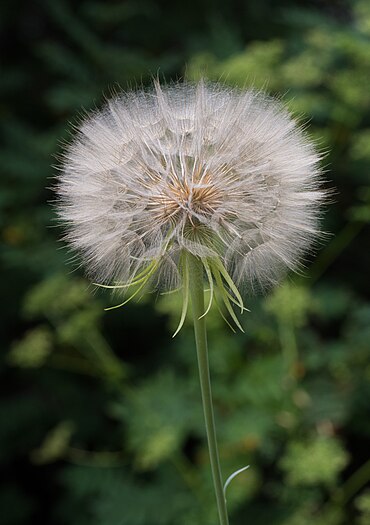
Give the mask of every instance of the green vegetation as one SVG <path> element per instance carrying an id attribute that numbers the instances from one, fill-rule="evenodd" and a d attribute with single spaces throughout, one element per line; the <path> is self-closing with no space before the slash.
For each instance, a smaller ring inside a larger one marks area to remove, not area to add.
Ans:
<path id="1" fill-rule="evenodd" d="M 231 524 L 281 525 L 364 525 L 370 522 L 370 417 L 370 256 L 369 247 L 370 197 L 370 5 L 367 0 L 219 2 L 102 1 L 43 0 L 34 3 L 5 0 L 0 8 L 5 58 L 1 84 L 0 163 L 2 187 L 0 198 L 2 287 L 2 322 L 0 428 L 0 494 L 1 524 L 100 525 L 214 525 L 217 520 L 201 407 L 196 358 L 191 324 L 187 320 L 178 336 L 170 338 L 178 325 L 182 299 L 175 294 L 149 296 L 107 313 L 102 309 L 115 303 L 107 291 L 95 290 L 58 240 L 61 235 L 50 205 L 54 156 L 62 151 L 60 141 L 68 138 L 68 125 L 82 109 L 91 109 L 120 86 L 149 85 L 152 76 L 221 79 L 230 85 L 255 86 L 281 96 L 327 153 L 323 162 L 329 187 L 335 190 L 323 227 L 330 233 L 315 258 L 307 261 L 306 275 L 291 277 L 268 296 L 247 298 L 248 311 L 240 319 L 246 333 L 233 334 L 213 308 L 208 317 L 211 369 L 222 466 L 225 477 L 248 463 L 252 467 L 234 480 L 227 491 Z"/>

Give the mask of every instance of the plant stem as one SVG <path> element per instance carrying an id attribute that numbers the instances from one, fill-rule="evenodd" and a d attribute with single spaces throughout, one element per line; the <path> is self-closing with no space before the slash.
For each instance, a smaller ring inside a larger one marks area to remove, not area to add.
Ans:
<path id="1" fill-rule="evenodd" d="M 337 258 L 350 244 L 360 232 L 365 223 L 358 221 L 350 221 L 345 226 L 335 237 L 327 247 L 322 252 L 310 268 L 310 280 L 311 284 L 319 280 L 321 277 Z M 298 279 L 298 281 L 303 279 Z"/>
<path id="2" fill-rule="evenodd" d="M 361 488 L 367 484 L 370 478 L 370 460 L 368 460 L 357 470 L 356 470 L 344 484 L 335 494 L 333 498 L 337 502 L 344 506 Z"/>
<path id="3" fill-rule="evenodd" d="M 225 498 L 224 494 L 217 442 L 212 400 L 208 355 L 206 326 L 205 317 L 201 317 L 205 312 L 204 299 L 203 264 L 200 259 L 188 253 L 186 254 L 190 280 L 189 285 L 192 304 L 195 338 L 196 344 L 202 400 L 211 466 L 219 516 L 220 525 L 229 525 Z"/>

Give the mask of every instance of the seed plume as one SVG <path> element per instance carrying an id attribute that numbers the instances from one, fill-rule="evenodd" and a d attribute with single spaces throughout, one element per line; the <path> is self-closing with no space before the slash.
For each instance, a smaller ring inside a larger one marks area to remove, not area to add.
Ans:
<path id="1" fill-rule="evenodd" d="M 81 255 L 92 277 L 102 283 L 114 286 L 151 281 L 166 289 L 175 289 L 184 282 L 184 274 L 181 256 L 187 251 L 203 260 L 206 277 L 217 284 L 216 274 L 228 287 L 245 285 L 254 290 L 274 285 L 288 269 L 297 270 L 303 255 L 317 236 L 320 208 L 325 194 L 320 185 L 319 155 L 302 129 L 279 102 L 260 92 L 231 89 L 222 85 L 199 82 L 198 84 L 184 83 L 161 87 L 157 82 L 152 90 L 124 93 L 110 100 L 103 109 L 91 114 L 81 124 L 64 154 L 56 189 L 58 196 L 58 213 L 66 228 L 66 239 Z"/>

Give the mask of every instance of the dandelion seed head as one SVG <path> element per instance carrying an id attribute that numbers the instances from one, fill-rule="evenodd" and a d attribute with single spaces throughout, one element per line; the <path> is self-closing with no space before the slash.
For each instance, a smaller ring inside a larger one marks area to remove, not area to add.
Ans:
<path id="1" fill-rule="evenodd" d="M 57 211 L 66 229 L 66 239 L 82 256 L 90 275 L 101 282 L 130 282 L 153 260 L 159 261 L 155 277 L 163 289 L 174 289 L 182 283 L 178 260 L 184 250 L 202 258 L 218 257 L 237 285 L 258 289 L 275 284 L 287 270 L 298 268 L 303 255 L 317 237 L 320 208 L 325 194 L 320 185 L 319 155 L 300 127 L 279 102 L 259 92 L 234 90 L 220 85 L 201 82 L 197 84 L 178 84 L 162 87 L 157 82 L 153 90 L 120 94 L 109 101 L 103 109 L 92 114 L 84 120 L 64 154 L 56 189 L 58 197 Z"/>

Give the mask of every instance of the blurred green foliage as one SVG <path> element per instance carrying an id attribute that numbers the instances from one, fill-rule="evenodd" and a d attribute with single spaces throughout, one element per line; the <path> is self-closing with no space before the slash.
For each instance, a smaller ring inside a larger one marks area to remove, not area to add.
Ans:
<path id="1" fill-rule="evenodd" d="M 2 336 L 0 423 L 0 500 L 2 525 L 33 523 L 83 525 L 214 525 L 217 520 L 204 432 L 192 330 L 189 323 L 175 339 L 170 338 L 178 322 L 180 299 L 175 294 L 147 297 L 120 310 L 103 313 L 114 299 L 102 292 L 97 293 L 62 246 L 50 201 L 54 156 L 62 151 L 61 141 L 68 138 L 68 122 L 75 122 L 76 115 L 101 103 L 103 93 L 150 82 L 151 76 L 220 79 L 230 85 L 260 87 L 280 96 L 303 123 L 310 121 L 309 131 L 325 153 L 328 185 L 336 191 L 324 224 L 329 234 L 315 259 L 308 260 L 305 276 L 292 276 L 267 297 L 245 298 L 250 311 L 241 318 L 246 334 L 232 334 L 214 310 L 208 318 L 214 398 L 224 476 L 249 463 L 252 467 L 234 480 L 227 491 L 231 523 L 291 525 L 367 525 L 370 521 L 370 462 L 369 455 L 370 423 L 370 308 L 369 251 L 370 189 L 370 3 L 366 0 L 271 1 L 245 2 L 179 2 L 88 0 L 76 3 L 65 0 L 5 0 L 0 8 L 5 58 L 0 84 L 2 190 L 0 198 L 2 286 Z"/>

